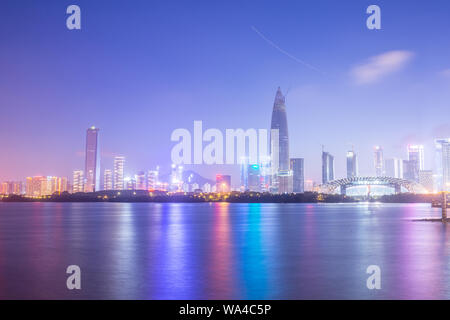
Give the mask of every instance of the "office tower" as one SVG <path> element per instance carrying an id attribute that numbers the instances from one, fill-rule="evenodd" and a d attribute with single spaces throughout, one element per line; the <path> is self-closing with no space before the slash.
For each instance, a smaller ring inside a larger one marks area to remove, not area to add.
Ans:
<path id="1" fill-rule="evenodd" d="M 103 189 L 106 190 L 113 190 L 113 175 L 112 170 L 108 169 L 105 169 L 104 172 L 104 184 Z"/>
<path id="2" fill-rule="evenodd" d="M 383 149 L 379 146 L 375 146 L 374 149 L 374 161 L 375 173 L 377 177 L 381 177 L 385 175 L 384 166 L 384 162 Z"/>
<path id="3" fill-rule="evenodd" d="M 432 193 L 434 189 L 434 185 L 433 172 L 430 170 L 420 170 L 419 173 L 419 183 L 430 193 Z"/>
<path id="4" fill-rule="evenodd" d="M 250 191 L 259 192 L 260 190 L 260 166 L 256 164 L 252 164 L 254 165 L 248 165 L 247 172 L 248 176 L 247 180 L 248 182 L 248 186 L 246 190 L 248 189 Z"/>
<path id="5" fill-rule="evenodd" d="M 147 190 L 147 185 L 146 181 L 145 172 L 144 171 L 139 171 L 135 177 L 136 185 L 136 190 Z"/>
<path id="6" fill-rule="evenodd" d="M 149 191 L 159 190 L 159 167 L 157 167 L 157 169 L 152 171 L 148 171 L 147 176 L 147 186 Z"/>
<path id="7" fill-rule="evenodd" d="M 269 156 L 264 156 L 260 157 L 260 166 L 261 186 L 261 191 L 264 192 L 269 192 L 270 190 L 272 176 L 271 161 L 271 157 Z"/>
<path id="8" fill-rule="evenodd" d="M 231 176 L 229 175 L 223 175 L 220 174 L 216 175 L 216 192 L 229 192 L 231 189 Z"/>
<path id="9" fill-rule="evenodd" d="M 359 176 L 358 175 L 358 165 L 356 153 L 352 150 L 347 152 L 347 178 L 351 178 Z"/>
<path id="10" fill-rule="evenodd" d="M 114 190 L 124 190 L 124 168 L 125 158 L 122 156 L 116 156 L 114 159 L 114 165 L 113 186 Z"/>
<path id="11" fill-rule="evenodd" d="M 403 160 L 403 179 L 405 179 L 411 181 L 418 182 L 419 180 L 419 171 L 417 165 L 419 164 L 415 161 L 405 160 Z"/>
<path id="12" fill-rule="evenodd" d="M 271 123 L 271 140 L 270 145 L 273 175 L 273 191 L 280 193 L 288 193 L 292 192 L 292 174 L 290 170 L 289 145 L 288 130 L 285 99 L 280 88 L 278 88 L 274 102 Z M 273 134 L 273 130 L 277 130 L 278 134 Z"/>
<path id="13" fill-rule="evenodd" d="M 100 156 L 98 150 L 98 136 L 99 128 L 92 127 L 87 129 L 86 140 L 85 168 L 85 192 L 92 192 L 100 190 L 100 170 L 99 166 Z"/>
<path id="14" fill-rule="evenodd" d="M 293 158 L 291 159 L 290 160 L 290 164 L 291 170 L 293 174 L 293 192 L 296 193 L 303 193 L 304 191 L 304 159 L 302 158 Z"/>
<path id="15" fill-rule="evenodd" d="M 241 185 L 240 187 L 241 191 L 245 192 L 246 191 L 249 189 L 248 176 L 249 157 L 241 157 L 240 162 L 240 173 Z"/>
<path id="16" fill-rule="evenodd" d="M 77 170 L 73 172 L 73 177 L 72 192 L 75 193 L 80 192 L 84 192 L 84 172 L 81 170 Z"/>
<path id="17" fill-rule="evenodd" d="M 438 139 L 435 141 L 436 151 L 436 155 L 437 183 L 437 187 L 436 185 L 438 191 L 450 191 L 450 137 L 445 139 Z"/>
<path id="18" fill-rule="evenodd" d="M 322 152 L 322 183 L 324 184 L 330 181 L 334 180 L 334 158 L 330 153 L 323 151 Z"/>
<path id="19" fill-rule="evenodd" d="M 414 161 L 418 164 L 416 166 L 418 171 L 423 170 L 424 170 L 424 149 L 423 145 L 408 145 L 407 152 L 408 150 L 408 160 L 410 161 Z"/>
<path id="20" fill-rule="evenodd" d="M 396 158 L 392 158 L 390 159 L 386 159 L 385 162 L 385 174 L 387 177 L 398 178 L 403 178 L 403 161 L 400 159 Z"/>

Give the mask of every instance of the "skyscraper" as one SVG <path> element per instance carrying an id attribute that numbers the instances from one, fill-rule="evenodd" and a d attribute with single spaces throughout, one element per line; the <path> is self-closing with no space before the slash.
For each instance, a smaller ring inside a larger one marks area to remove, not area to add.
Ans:
<path id="1" fill-rule="evenodd" d="M 420 170 L 419 173 L 419 183 L 430 193 L 432 193 L 434 189 L 434 183 L 433 174 L 432 170 Z"/>
<path id="2" fill-rule="evenodd" d="M 352 150 L 347 152 L 347 178 L 352 178 L 358 176 L 358 165 L 356 153 Z"/>
<path id="3" fill-rule="evenodd" d="M 386 159 L 385 162 L 385 174 L 387 177 L 398 178 L 403 178 L 403 161 L 400 159 L 396 158 L 392 158 L 390 159 Z"/>
<path id="4" fill-rule="evenodd" d="M 73 182 L 72 191 L 73 193 L 82 192 L 84 191 L 84 174 L 82 170 L 77 170 L 73 172 Z"/>
<path id="5" fill-rule="evenodd" d="M 249 189 L 248 178 L 248 174 L 249 158 L 247 157 L 241 157 L 240 162 L 240 169 L 241 187 L 241 191 L 246 191 Z"/>
<path id="6" fill-rule="evenodd" d="M 125 158 L 122 156 L 116 156 L 114 159 L 114 167 L 113 186 L 114 190 L 124 190 L 125 186 L 124 185 L 124 168 Z"/>
<path id="7" fill-rule="evenodd" d="M 374 149 L 374 161 L 375 173 L 377 177 L 381 177 L 385 175 L 384 165 L 384 161 L 383 150 L 380 146 L 375 146 Z"/>
<path id="8" fill-rule="evenodd" d="M 403 178 L 407 180 L 412 181 L 419 182 L 419 176 L 418 163 L 415 161 L 407 160 L 403 160 Z"/>
<path id="9" fill-rule="evenodd" d="M 149 191 L 158 190 L 159 188 L 159 167 L 157 167 L 156 170 L 154 170 L 148 171 L 147 176 L 147 186 Z"/>
<path id="10" fill-rule="evenodd" d="M 136 190 L 147 190 L 147 183 L 144 171 L 140 171 L 135 177 L 136 185 Z"/>
<path id="11" fill-rule="evenodd" d="M 104 184 L 103 189 L 106 190 L 113 190 L 113 175 L 111 170 L 109 169 L 105 169 L 104 174 Z"/>
<path id="12" fill-rule="evenodd" d="M 216 192 L 229 192 L 231 189 L 231 176 L 229 175 L 225 175 L 217 174 L 216 177 Z"/>
<path id="13" fill-rule="evenodd" d="M 409 160 L 408 167 L 409 165 L 408 170 L 409 170 L 408 174 L 408 178 L 413 181 L 419 182 L 419 172 L 424 169 L 424 149 L 422 145 L 408 145 L 407 149 L 408 155 L 408 162 Z"/>
<path id="14" fill-rule="evenodd" d="M 248 175 L 247 184 L 248 182 L 248 187 L 247 189 L 251 191 L 259 192 L 261 189 L 261 184 L 260 177 L 261 179 L 260 170 L 260 166 L 256 164 L 252 164 L 254 165 L 248 165 L 248 169 L 247 171 Z"/>
<path id="15" fill-rule="evenodd" d="M 92 127 L 87 129 L 86 140 L 85 165 L 85 192 L 93 192 L 100 189 L 100 173 L 99 162 L 100 158 L 98 150 L 98 136 L 99 128 Z"/>
<path id="16" fill-rule="evenodd" d="M 294 158 L 290 159 L 290 165 L 293 175 L 293 192 L 296 193 L 303 193 L 304 191 L 304 159 L 302 158 Z"/>
<path id="17" fill-rule="evenodd" d="M 285 99 L 280 88 L 278 88 L 274 102 L 271 123 L 271 142 L 270 146 L 272 161 L 272 168 L 274 176 L 273 179 L 273 190 L 279 193 L 287 193 L 292 192 L 292 174 L 290 170 L 289 147 L 288 129 Z M 277 130 L 278 134 L 273 134 L 273 130 Z"/>
<path id="18" fill-rule="evenodd" d="M 322 183 L 324 184 L 330 181 L 334 180 L 334 158 L 330 153 L 323 151 L 322 152 Z"/>
<path id="19" fill-rule="evenodd" d="M 437 180 L 437 191 L 450 191 L 450 137 L 445 139 L 438 139 L 435 141 L 436 149 L 436 158 Z"/>
<path id="20" fill-rule="evenodd" d="M 418 171 L 423 170 L 424 170 L 424 149 L 423 145 L 408 145 L 407 152 L 408 150 L 408 160 L 411 161 L 415 161 L 417 164 Z"/>

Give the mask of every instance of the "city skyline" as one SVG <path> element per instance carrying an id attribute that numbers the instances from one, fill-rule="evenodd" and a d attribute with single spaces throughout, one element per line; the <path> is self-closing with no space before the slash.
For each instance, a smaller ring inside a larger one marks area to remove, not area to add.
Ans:
<path id="1" fill-rule="evenodd" d="M 405 145 L 424 145 L 425 169 L 435 169 L 435 139 L 450 137 L 450 124 L 442 116 L 448 109 L 450 79 L 447 72 L 450 67 L 447 57 L 450 50 L 444 35 L 434 31 L 449 24 L 440 11 L 450 5 L 441 1 L 429 5 L 428 10 L 435 15 L 412 40 L 399 36 L 420 12 L 420 5 L 410 3 L 406 14 L 401 2 L 392 3 L 381 1 L 383 12 L 383 30 L 378 33 L 367 30 L 363 24 L 365 4 L 357 5 L 328 3 L 324 8 L 287 1 L 281 8 L 274 2 L 259 4 L 262 11 L 270 12 L 276 19 L 267 19 L 265 13 L 253 14 L 251 5 L 242 5 L 242 11 L 235 13 L 236 24 L 229 26 L 222 16 L 234 12 L 231 4 L 221 4 L 217 10 L 194 3 L 192 8 L 182 4 L 186 12 L 209 13 L 209 19 L 217 21 L 210 30 L 202 30 L 202 21 L 196 26 L 190 25 L 184 30 L 197 47 L 190 47 L 182 57 L 175 48 L 188 46 L 179 33 L 179 27 L 191 19 L 188 14 L 170 11 L 170 6 L 161 3 L 149 11 L 146 2 L 137 1 L 135 6 L 125 8 L 114 2 L 108 12 L 108 19 L 119 20 L 123 11 L 140 21 L 138 27 L 128 22 L 105 29 L 105 21 L 99 15 L 103 8 L 100 4 L 84 2 L 80 4 L 86 14 L 94 18 L 78 33 L 70 33 L 60 23 L 59 4 L 49 4 L 44 11 L 37 3 L 25 9 L 5 0 L 2 4 L 11 14 L 1 21 L 19 37 L 6 37 L 6 47 L 0 54 L 0 62 L 10 77 L 1 80 L 3 113 L 1 118 L 0 135 L 7 136 L 0 159 L 0 181 L 13 181 L 36 175 L 71 176 L 74 168 L 83 168 L 84 148 L 83 139 L 79 133 L 93 124 L 102 129 L 101 168 L 112 167 L 114 156 L 124 154 L 127 158 L 128 175 L 160 164 L 165 172 L 170 170 L 170 134 L 175 128 L 186 127 L 196 119 L 202 119 L 207 127 L 232 128 L 268 127 L 274 88 L 280 86 L 286 89 L 290 128 L 290 157 L 305 158 L 305 180 L 321 181 L 320 151 L 322 143 L 335 158 L 335 177 L 346 176 L 345 152 L 353 144 L 358 155 L 360 175 L 371 175 L 373 166 L 371 157 L 373 145 L 382 145 L 385 158 L 407 159 Z M 279 45 L 318 68 L 320 73 L 295 62 L 270 46 L 253 30 L 252 26 Z M 396 72 L 386 73 L 382 69 L 378 79 L 364 77 L 377 59 L 401 62 Z M 213 177 L 218 170 L 237 178 L 240 166 L 196 166 L 191 168 L 208 177 Z M 162 40 L 151 30 L 156 23 L 168 40 Z M 25 12 L 32 12 L 29 20 L 17 23 L 17 18 Z M 169 22 L 164 22 L 156 13 L 173 13 Z M 330 34 L 342 40 L 339 44 L 328 41 Z M 26 40 L 27 46 L 22 48 L 17 40 Z M 160 44 L 156 49 L 149 44 L 153 40 Z M 323 16 L 324 20 L 318 23 L 313 16 Z M 236 49 L 218 51 L 216 46 Z M 104 36 L 111 31 L 115 41 Z M 112 77 L 110 71 L 113 66 L 117 66 Z M 37 72 L 44 67 L 47 73 Z M 329 17 L 343 17 L 337 21 Z M 59 117 L 56 125 L 52 117 Z M 126 45 L 116 48 L 118 42 Z M 205 62 L 204 55 L 212 58 Z M 424 42 L 429 49 L 423 50 Z"/>

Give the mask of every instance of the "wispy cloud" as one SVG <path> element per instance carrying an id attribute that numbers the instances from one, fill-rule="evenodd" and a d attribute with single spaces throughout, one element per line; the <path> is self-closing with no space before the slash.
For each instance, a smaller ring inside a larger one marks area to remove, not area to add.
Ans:
<path id="1" fill-rule="evenodd" d="M 448 78 L 450 78 L 450 69 L 446 69 L 440 72 L 438 73 L 442 76 Z"/>
<path id="2" fill-rule="evenodd" d="M 351 70 L 351 74 L 354 80 L 358 84 L 367 84 L 374 83 L 380 80 L 386 76 L 395 72 L 403 68 L 412 58 L 414 54 L 409 51 L 404 51 L 399 50 L 395 51 L 390 51 L 370 58 L 364 63 L 360 64 L 356 66 Z"/>
<path id="3" fill-rule="evenodd" d="M 252 26 L 251 25 L 252 30 L 256 33 L 265 41 L 270 45 L 288 57 L 297 62 L 309 68 L 322 74 L 325 74 L 317 68 L 311 65 L 291 54 L 280 47 L 272 41 L 259 31 L 256 27 Z"/>

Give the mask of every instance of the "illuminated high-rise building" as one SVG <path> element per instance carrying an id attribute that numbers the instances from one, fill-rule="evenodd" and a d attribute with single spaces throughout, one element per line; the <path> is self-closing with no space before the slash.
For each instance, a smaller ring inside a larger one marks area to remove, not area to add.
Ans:
<path id="1" fill-rule="evenodd" d="M 58 192 L 58 177 L 53 176 L 49 176 L 47 177 L 46 186 L 46 190 L 44 194 L 47 195 L 51 195 Z"/>
<path id="2" fill-rule="evenodd" d="M 322 152 L 322 183 L 324 184 L 330 181 L 334 180 L 334 158 L 330 153 L 323 151 Z"/>
<path id="3" fill-rule="evenodd" d="M 435 141 L 436 151 L 436 164 L 437 174 L 436 178 L 437 186 L 437 191 L 450 191 L 450 137 L 445 139 L 438 139 Z"/>
<path id="4" fill-rule="evenodd" d="M 280 88 L 278 88 L 274 102 L 271 123 L 271 136 L 270 146 L 273 175 L 272 184 L 272 191 L 279 193 L 288 193 L 292 192 L 292 173 L 290 170 L 289 145 L 288 129 L 285 99 Z"/>
<path id="5" fill-rule="evenodd" d="M 47 193 L 47 177 L 40 176 L 36 176 L 34 177 L 27 177 L 26 180 L 25 194 L 28 196 L 32 197 L 36 197 L 44 195 Z"/>
<path id="6" fill-rule="evenodd" d="M 33 178 L 31 177 L 27 177 L 26 179 L 25 192 L 26 196 L 33 196 Z"/>
<path id="7" fill-rule="evenodd" d="M 381 177 L 385 175 L 384 164 L 384 160 L 383 149 L 379 146 L 375 146 L 374 149 L 374 161 L 375 173 L 377 177 Z"/>
<path id="8" fill-rule="evenodd" d="M 293 175 L 293 192 L 296 193 L 303 193 L 304 191 L 304 159 L 302 158 L 294 158 L 290 159 L 290 164 Z"/>
<path id="9" fill-rule="evenodd" d="M 148 171 L 147 176 L 147 187 L 149 191 L 159 190 L 160 189 L 159 178 L 159 167 L 156 168 L 158 169 Z"/>
<path id="10" fill-rule="evenodd" d="M 114 159 L 114 167 L 113 186 L 114 190 L 124 190 L 125 187 L 124 182 L 124 170 L 125 158 L 122 156 L 116 156 Z"/>
<path id="11" fill-rule="evenodd" d="M 7 182 L 4 182 L 0 183 L 0 194 L 3 195 L 7 195 L 8 193 L 8 184 Z"/>
<path id="12" fill-rule="evenodd" d="M 347 166 L 347 178 L 353 178 L 358 176 L 358 164 L 357 157 L 356 153 L 352 150 L 347 152 L 347 156 L 346 160 Z"/>
<path id="13" fill-rule="evenodd" d="M 385 162 L 385 174 L 387 177 L 398 178 L 403 178 L 403 161 L 400 159 L 396 158 L 392 158 L 390 159 L 386 159 Z"/>
<path id="14" fill-rule="evenodd" d="M 407 169 L 406 175 L 408 179 L 417 182 L 419 182 L 419 172 L 424 169 L 424 149 L 422 145 L 408 145 L 407 150 L 408 154 L 408 158 Z"/>
<path id="15" fill-rule="evenodd" d="M 84 192 L 84 172 L 81 170 L 77 170 L 73 172 L 73 178 L 72 191 L 73 193 Z"/>
<path id="16" fill-rule="evenodd" d="M 136 190 L 136 181 L 134 179 L 130 178 L 126 178 L 124 179 L 125 183 L 126 190 Z"/>
<path id="17" fill-rule="evenodd" d="M 136 185 L 136 190 L 147 190 L 147 183 L 145 173 L 144 171 L 140 171 L 140 173 L 139 171 L 135 177 Z"/>
<path id="18" fill-rule="evenodd" d="M 103 189 L 106 190 L 113 190 L 113 177 L 112 170 L 110 169 L 105 169 L 104 172 L 104 184 Z"/>
<path id="19" fill-rule="evenodd" d="M 247 172 L 248 176 L 247 181 L 248 185 L 246 190 L 257 192 L 261 191 L 260 171 L 260 167 L 257 163 L 252 165 L 248 165 Z"/>
<path id="20" fill-rule="evenodd" d="M 248 174 L 249 158 L 247 157 L 241 157 L 240 162 L 240 173 L 241 185 L 240 187 L 241 191 L 247 191 L 249 188 L 248 178 Z"/>
<path id="21" fill-rule="evenodd" d="M 59 194 L 63 193 L 64 192 L 68 192 L 68 179 L 65 177 L 58 177 L 57 180 L 56 192 Z"/>
<path id="22" fill-rule="evenodd" d="M 424 149 L 423 145 L 408 145 L 407 152 L 408 150 L 408 160 L 410 161 L 414 161 L 418 164 L 417 167 L 419 171 L 424 169 Z"/>
<path id="23" fill-rule="evenodd" d="M 100 160 L 100 155 L 98 151 L 98 136 L 99 128 L 92 127 L 87 129 L 86 140 L 85 166 L 85 192 L 92 192 L 100 190 L 100 170 L 99 166 Z"/>
<path id="24" fill-rule="evenodd" d="M 268 192 L 270 191 L 272 175 L 271 164 L 271 157 L 269 156 L 262 156 L 260 159 L 260 165 L 261 185 L 261 191 L 264 192 Z"/>
<path id="25" fill-rule="evenodd" d="M 231 189 L 231 176 L 229 175 L 225 175 L 217 174 L 216 177 L 216 192 L 229 192 Z"/>

